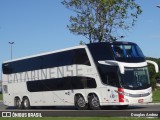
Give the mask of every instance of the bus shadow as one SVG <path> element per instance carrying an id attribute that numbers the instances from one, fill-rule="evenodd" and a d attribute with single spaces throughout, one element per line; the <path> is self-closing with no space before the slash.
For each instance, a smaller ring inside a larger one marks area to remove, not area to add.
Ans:
<path id="1" fill-rule="evenodd" d="M 28 110 L 78 110 L 74 107 L 67 107 L 69 106 L 65 107 L 61 107 L 49 106 L 44 106 L 46 107 L 42 106 L 40 107 L 32 107 Z M 105 106 L 101 107 L 101 110 L 138 110 L 146 108 L 145 106 L 129 106 L 126 108 L 122 108 L 115 106 Z M 17 109 L 14 107 L 7 107 L 6 110 L 25 110 L 23 109 Z"/>

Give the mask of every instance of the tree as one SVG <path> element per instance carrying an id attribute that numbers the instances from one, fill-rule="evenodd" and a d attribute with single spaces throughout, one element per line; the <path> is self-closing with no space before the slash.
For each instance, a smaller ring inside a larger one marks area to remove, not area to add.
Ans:
<path id="1" fill-rule="evenodd" d="M 135 3 L 135 0 L 62 0 L 62 4 L 69 9 L 73 10 L 76 14 L 76 16 L 70 16 L 70 25 L 67 25 L 68 29 L 74 34 L 78 35 L 82 35 L 89 39 L 90 42 L 115 41 L 119 36 L 117 35 L 119 30 L 124 30 L 122 31 L 128 30 L 135 25 L 135 23 L 138 17 L 142 12 L 142 11 L 139 5 Z"/>

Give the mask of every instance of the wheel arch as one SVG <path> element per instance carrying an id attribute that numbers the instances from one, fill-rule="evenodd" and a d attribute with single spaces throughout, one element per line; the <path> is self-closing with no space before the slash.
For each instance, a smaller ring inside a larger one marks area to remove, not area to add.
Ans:
<path id="1" fill-rule="evenodd" d="M 32 102 L 29 96 L 28 95 L 24 95 L 22 98 L 22 102 L 26 97 L 29 101 L 31 105 L 32 103 L 30 102 Z"/>
<path id="2" fill-rule="evenodd" d="M 74 102 L 76 98 L 76 96 L 80 95 L 83 96 L 84 100 L 85 98 L 86 103 L 88 103 L 88 100 L 83 93 L 76 93 L 74 96 Z"/>
<path id="3" fill-rule="evenodd" d="M 22 100 L 26 98 L 28 98 L 30 101 L 30 98 L 26 95 L 22 97 Z"/>
<path id="4" fill-rule="evenodd" d="M 16 99 L 20 99 L 21 103 L 22 102 L 22 98 L 19 96 L 15 96 L 14 98 L 14 102 Z"/>
<path id="5" fill-rule="evenodd" d="M 79 95 L 83 96 L 85 98 L 83 93 L 76 93 L 74 96 L 74 98 Z"/>

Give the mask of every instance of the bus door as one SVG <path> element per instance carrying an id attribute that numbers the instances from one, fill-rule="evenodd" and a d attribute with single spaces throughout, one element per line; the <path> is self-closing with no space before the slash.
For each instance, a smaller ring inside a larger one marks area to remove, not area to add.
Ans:
<path id="1" fill-rule="evenodd" d="M 105 85 L 107 89 L 106 88 L 107 96 L 107 102 L 112 103 L 118 102 L 118 93 L 117 93 L 119 86 L 119 79 L 117 70 L 112 70 L 108 71 L 103 71 L 103 74 L 101 74 L 102 79 L 103 77 L 102 81 L 104 85 Z"/>

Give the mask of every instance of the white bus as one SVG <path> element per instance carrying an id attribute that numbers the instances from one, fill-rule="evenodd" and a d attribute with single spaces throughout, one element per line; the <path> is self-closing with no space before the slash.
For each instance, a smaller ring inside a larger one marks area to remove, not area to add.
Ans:
<path id="1" fill-rule="evenodd" d="M 3 74 L 2 72 L 3 97 L 3 101 L 5 105 L 10 106 L 14 106 L 18 108 L 28 109 L 33 106 L 75 106 L 77 109 L 84 110 L 89 108 L 95 110 L 100 109 L 101 106 L 118 106 L 125 107 L 132 104 L 143 103 L 147 103 L 152 101 L 152 92 L 147 65 L 145 58 L 139 47 L 135 43 L 127 42 L 104 42 L 100 43 L 94 43 L 70 48 L 36 55 L 13 60 L 4 62 L 2 65 Z M 158 72 L 158 68 L 157 64 L 151 61 L 147 61 L 154 64 L 157 72 Z"/>

